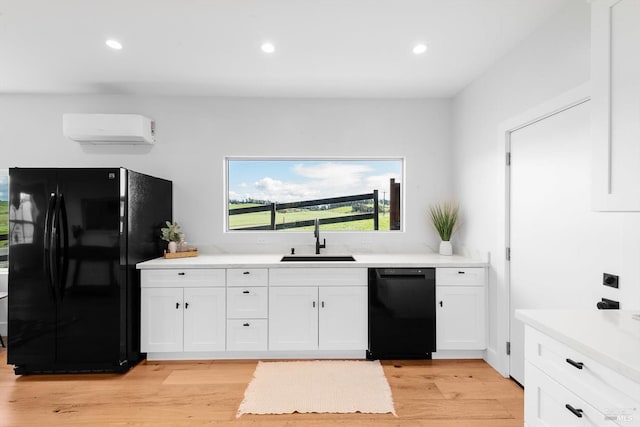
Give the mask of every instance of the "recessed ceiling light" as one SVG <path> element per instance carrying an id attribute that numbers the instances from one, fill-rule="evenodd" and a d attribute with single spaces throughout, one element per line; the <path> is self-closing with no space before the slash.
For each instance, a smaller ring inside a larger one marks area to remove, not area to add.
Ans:
<path id="1" fill-rule="evenodd" d="M 272 43 L 268 42 L 266 42 L 261 45 L 261 50 L 266 53 L 272 53 L 275 51 L 275 47 Z"/>
<path id="2" fill-rule="evenodd" d="M 415 55 L 419 55 L 425 53 L 427 49 L 427 47 L 425 44 L 421 43 L 419 43 L 414 46 L 413 50 L 412 50 Z"/>
<path id="3" fill-rule="evenodd" d="M 115 50 L 121 50 L 123 47 L 121 43 L 116 40 L 112 39 L 109 39 L 105 41 L 105 44 L 109 47 Z"/>

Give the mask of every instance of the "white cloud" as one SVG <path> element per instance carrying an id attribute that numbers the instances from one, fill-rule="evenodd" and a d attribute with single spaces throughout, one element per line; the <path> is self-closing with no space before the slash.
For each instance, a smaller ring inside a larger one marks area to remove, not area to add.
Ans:
<path id="1" fill-rule="evenodd" d="M 389 178 L 395 178 L 399 181 L 400 177 L 393 173 L 373 176 L 366 176 L 373 169 L 367 165 L 329 162 L 325 162 L 317 165 L 307 165 L 299 164 L 294 167 L 294 172 L 305 179 L 296 182 L 292 182 L 275 179 L 268 176 L 235 192 L 230 192 L 229 197 L 234 200 L 243 200 L 248 198 L 280 202 L 289 202 L 327 198 L 369 193 L 378 189 L 380 200 L 384 193 L 389 194 Z"/>

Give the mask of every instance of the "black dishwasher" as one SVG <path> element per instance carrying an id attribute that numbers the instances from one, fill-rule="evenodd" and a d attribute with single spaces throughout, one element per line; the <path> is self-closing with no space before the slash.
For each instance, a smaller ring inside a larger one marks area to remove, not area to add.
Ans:
<path id="1" fill-rule="evenodd" d="M 431 359 L 431 352 L 436 351 L 435 286 L 435 268 L 391 268 L 375 269 L 371 268 L 368 272 L 368 312 L 369 344 L 366 359 Z"/>

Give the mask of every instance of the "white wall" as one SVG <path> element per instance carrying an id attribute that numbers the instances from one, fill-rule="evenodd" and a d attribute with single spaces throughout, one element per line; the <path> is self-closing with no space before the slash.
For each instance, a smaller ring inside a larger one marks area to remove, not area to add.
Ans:
<path id="1" fill-rule="evenodd" d="M 425 251 L 436 246 L 437 238 L 426 219 L 428 205 L 451 195 L 450 158 L 450 100 L 245 99 L 241 98 L 99 96 L 16 96 L 0 97 L 0 167 L 65 167 L 120 166 L 174 180 L 174 219 L 183 225 L 187 241 L 209 251 L 236 252 L 286 252 L 294 245 L 301 251 L 311 251 L 315 242 L 312 233 L 223 232 L 223 158 L 229 156 L 405 156 L 406 188 L 406 226 L 404 232 L 352 233 L 326 232 L 327 251 Z M 62 114 L 70 112 L 140 113 L 155 119 L 157 124 L 157 145 L 152 147 L 121 146 L 117 147 L 87 146 L 66 139 L 62 134 Z"/>
<path id="2" fill-rule="evenodd" d="M 505 123 L 546 102 L 589 81 L 590 15 L 588 3 L 582 0 L 574 0 L 565 9 L 524 41 L 483 75 L 458 94 L 453 101 L 453 139 L 452 162 L 454 173 L 454 192 L 459 199 L 466 221 L 458 237 L 464 245 L 491 252 L 490 293 L 490 332 L 488 357 L 505 374 L 507 358 L 504 354 L 504 342 L 507 338 L 505 307 L 500 306 L 499 294 L 505 292 L 505 190 L 504 139 L 499 137 L 498 130 Z M 614 217 L 619 227 L 611 233 L 600 230 L 584 230 L 584 232 L 602 236 L 598 242 L 602 248 L 602 252 L 611 255 L 587 260 L 574 253 L 561 253 L 568 263 L 600 264 L 601 270 L 620 275 L 621 285 L 619 290 L 601 287 L 601 275 L 594 275 L 590 283 L 602 296 L 618 299 L 627 309 L 640 307 L 640 229 L 640 213 L 597 213 Z"/>

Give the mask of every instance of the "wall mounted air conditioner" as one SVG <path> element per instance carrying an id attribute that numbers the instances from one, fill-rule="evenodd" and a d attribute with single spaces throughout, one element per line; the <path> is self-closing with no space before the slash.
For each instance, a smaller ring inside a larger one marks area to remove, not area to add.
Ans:
<path id="1" fill-rule="evenodd" d="M 155 122 L 148 118 L 141 115 L 133 114 L 63 114 L 63 132 L 66 137 L 75 141 L 96 144 L 155 144 Z"/>

